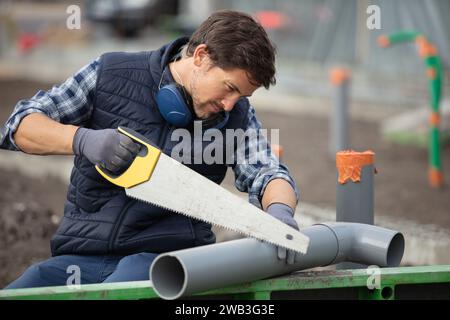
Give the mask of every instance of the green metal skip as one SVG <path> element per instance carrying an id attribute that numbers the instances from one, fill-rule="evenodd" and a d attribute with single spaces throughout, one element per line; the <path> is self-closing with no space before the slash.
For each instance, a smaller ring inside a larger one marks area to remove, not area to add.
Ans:
<path id="1" fill-rule="evenodd" d="M 435 266 L 423 266 L 388 268 L 373 268 L 349 270 L 339 270 L 303 271 L 280 277 L 252 282 L 204 292 L 196 294 L 187 298 L 194 299 L 245 299 L 249 300 L 306 299 L 363 299 L 367 300 L 424 299 L 450 299 L 450 265 L 437 265 Z M 66 286 L 24 289 L 0 290 L 0 299 L 17 300 L 123 300 L 160 299 L 152 288 L 150 281 L 79 285 L 79 287 L 70 287 Z"/>

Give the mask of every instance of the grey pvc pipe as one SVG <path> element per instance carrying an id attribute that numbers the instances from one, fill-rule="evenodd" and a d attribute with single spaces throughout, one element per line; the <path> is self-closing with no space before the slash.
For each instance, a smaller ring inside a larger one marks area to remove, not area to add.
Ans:
<path id="1" fill-rule="evenodd" d="M 341 222 L 348 222 L 361 223 L 373 225 L 374 223 L 374 165 L 367 165 L 361 168 L 361 178 L 359 182 L 348 181 L 344 184 L 337 182 L 336 195 L 336 221 Z M 366 267 L 368 265 L 361 264 L 357 264 L 350 262 L 344 262 L 337 265 L 336 269 L 340 270 L 345 269 L 357 269 Z"/>
<path id="2" fill-rule="evenodd" d="M 277 258 L 277 251 L 274 246 L 257 240 L 248 238 L 192 248 L 161 254 L 155 259 L 150 268 L 150 277 L 155 291 L 162 299 L 175 299 L 198 292 L 290 273 L 295 271 L 333 264 L 344 261 L 350 261 L 373 265 L 393 267 L 399 265 L 404 252 L 404 236 L 399 232 L 379 227 L 355 223 L 322 223 L 300 230 L 311 239 L 307 254 L 297 254 L 293 265 L 289 265 Z"/>
<path id="3" fill-rule="evenodd" d="M 374 165 L 367 165 L 361 168 L 361 178 L 359 182 L 348 181 L 344 184 L 337 182 L 336 195 L 336 221 L 343 222 L 350 222 L 370 224 L 374 224 Z"/>
<path id="4" fill-rule="evenodd" d="M 348 120 L 348 112 L 350 80 L 349 78 L 345 78 L 340 84 L 334 84 L 332 102 L 332 111 L 330 119 L 330 140 L 329 151 L 331 156 L 334 157 L 336 152 L 348 149 L 349 147 Z"/>

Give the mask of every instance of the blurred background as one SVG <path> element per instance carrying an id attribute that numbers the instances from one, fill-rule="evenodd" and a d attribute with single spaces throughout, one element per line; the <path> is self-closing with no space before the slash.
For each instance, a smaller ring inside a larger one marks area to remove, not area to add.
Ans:
<path id="1" fill-rule="evenodd" d="M 306 226 L 317 222 L 335 220 L 336 171 L 334 155 L 329 152 L 331 130 L 337 87 L 330 82 L 330 71 L 337 67 L 345 68 L 348 76 L 346 91 L 348 106 L 348 147 L 358 151 L 373 150 L 375 154 L 375 224 L 399 230 L 407 236 L 403 265 L 450 264 L 450 190 L 448 186 L 450 179 L 450 104 L 449 100 L 450 32 L 450 1 L 442 0 L 259 0 L 126 0 L 44 1 L 14 1 L 0 0 L 0 125 L 4 124 L 18 100 L 30 98 L 39 90 L 47 90 L 61 82 L 104 52 L 153 50 L 180 36 L 189 36 L 212 12 L 222 9 L 232 9 L 247 12 L 260 21 L 277 47 L 277 85 L 269 90 L 259 89 L 251 99 L 265 128 L 280 129 L 280 143 L 284 150 L 283 161 L 287 164 L 301 191 L 301 200 L 296 216 L 301 225 Z M 0 288 L 13 280 L 32 263 L 50 256 L 49 239 L 60 221 L 72 162 L 72 157 L 42 157 L 0 150 Z M 378 37 L 401 31 L 416 31 L 425 36 L 437 49 L 442 65 L 442 92 L 439 106 L 442 118 L 440 125 L 440 148 L 444 185 L 440 188 L 431 188 L 428 182 L 428 123 L 431 89 L 426 66 L 412 41 L 384 48 L 379 46 Z M 367 22 L 371 14 L 366 11 L 371 4 L 380 8 L 380 29 L 369 29 Z M 233 174 L 229 172 L 223 186 L 235 192 Z M 217 229 L 219 242 L 234 236 Z M 73 17 L 79 8 L 79 28 L 73 28 Z"/>

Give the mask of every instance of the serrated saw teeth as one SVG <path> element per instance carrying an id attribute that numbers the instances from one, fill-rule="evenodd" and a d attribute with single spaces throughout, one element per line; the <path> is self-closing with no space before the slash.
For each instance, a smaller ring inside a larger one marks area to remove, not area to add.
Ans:
<path id="1" fill-rule="evenodd" d="M 281 247 L 287 250 L 291 250 L 293 249 L 287 247 L 280 244 L 276 244 L 262 236 L 259 237 L 259 238 L 252 235 L 241 230 L 227 226 L 223 225 L 220 225 L 213 222 L 210 222 L 204 219 L 190 215 L 190 214 L 171 209 L 155 203 L 150 202 L 146 200 L 135 197 L 131 195 L 128 196 L 136 200 L 145 202 L 145 203 L 153 205 L 159 208 L 161 208 L 165 210 L 168 210 L 174 213 L 183 215 L 194 219 L 199 220 L 217 227 L 220 228 L 226 229 L 226 230 L 234 232 L 259 241 L 263 241 L 267 243 L 276 247 Z M 303 253 L 305 252 L 300 252 Z"/>

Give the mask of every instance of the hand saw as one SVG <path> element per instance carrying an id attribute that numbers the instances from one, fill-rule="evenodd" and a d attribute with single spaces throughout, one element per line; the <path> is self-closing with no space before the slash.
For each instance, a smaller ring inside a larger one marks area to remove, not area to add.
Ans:
<path id="1" fill-rule="evenodd" d="M 135 142 L 141 145 L 140 151 L 126 171 L 118 176 L 96 165 L 97 170 L 105 179 L 118 186 L 124 187 L 127 196 L 165 208 L 175 212 L 255 238 L 279 246 L 302 253 L 306 253 L 309 243 L 309 238 L 305 235 L 275 218 L 179 162 L 163 153 L 157 148 L 151 145 L 147 138 L 128 128 L 119 127 L 118 131 L 128 136 Z"/>

